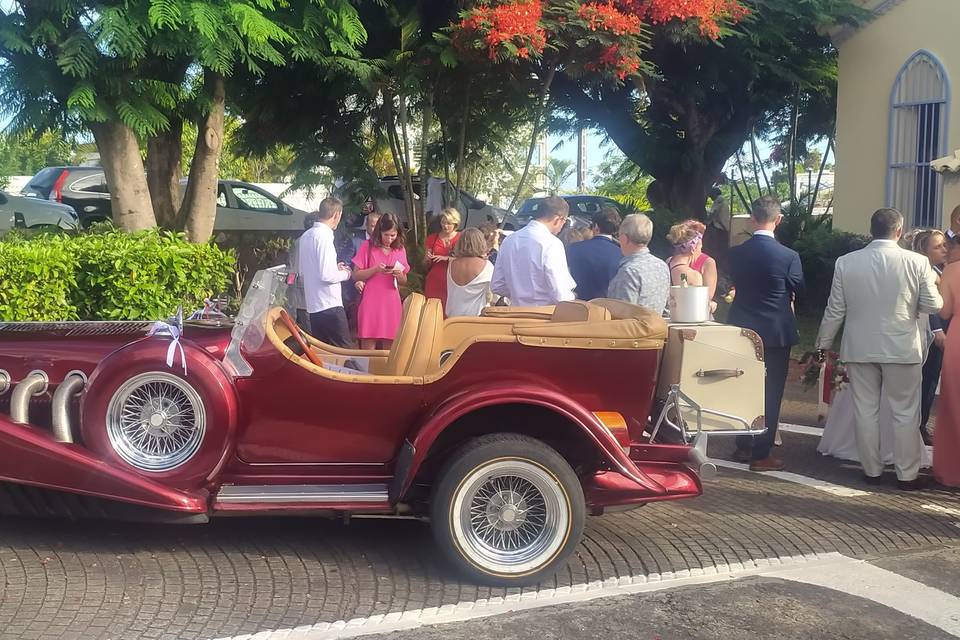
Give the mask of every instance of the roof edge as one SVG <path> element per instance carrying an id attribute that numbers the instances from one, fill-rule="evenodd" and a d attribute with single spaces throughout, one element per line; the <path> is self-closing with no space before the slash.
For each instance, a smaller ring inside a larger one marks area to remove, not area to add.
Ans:
<path id="1" fill-rule="evenodd" d="M 868 23 L 864 23 L 859 25 L 845 25 L 837 29 L 830 31 L 830 36 L 835 46 L 839 46 L 851 38 L 851 37 Z M 887 13 L 906 0 L 881 0 L 877 6 L 870 10 L 874 19 Z"/>

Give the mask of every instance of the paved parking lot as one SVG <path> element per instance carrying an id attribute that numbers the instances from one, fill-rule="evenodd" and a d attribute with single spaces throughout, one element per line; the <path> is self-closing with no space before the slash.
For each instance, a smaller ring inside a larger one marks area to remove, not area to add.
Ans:
<path id="1" fill-rule="evenodd" d="M 7 519 L 0 530 L 0 638 L 161 638 L 206 639 L 261 633 L 261 637 L 328 637 L 342 633 L 341 628 L 379 630 L 375 623 L 422 617 L 426 623 L 460 609 L 541 599 L 541 605 L 567 593 L 724 574 L 756 581 L 772 579 L 743 573 L 838 558 L 881 560 L 914 552 L 960 547 L 960 495 L 948 492 L 899 493 L 892 487 L 862 486 L 857 468 L 817 456 L 814 437 L 788 432 L 784 449 L 793 471 L 819 481 L 805 484 L 724 468 L 700 499 L 653 505 L 630 512 L 589 519 L 585 542 L 555 579 L 537 589 L 511 592 L 464 583 L 436 558 L 427 524 L 413 521 L 357 520 L 349 523 L 293 518 L 219 520 L 203 527 Z M 778 603 L 808 594 L 812 603 L 828 597 L 790 583 L 782 587 Z M 940 571 L 936 562 L 930 569 L 917 569 L 919 583 L 932 584 Z M 749 583 L 738 584 L 729 597 L 752 599 Z M 715 443 L 711 453 L 722 456 L 732 443 Z M 644 596 L 603 592 L 630 598 L 675 598 L 664 594 Z M 618 601 L 629 610 L 642 602 Z M 706 588 L 670 582 L 685 589 Z"/>

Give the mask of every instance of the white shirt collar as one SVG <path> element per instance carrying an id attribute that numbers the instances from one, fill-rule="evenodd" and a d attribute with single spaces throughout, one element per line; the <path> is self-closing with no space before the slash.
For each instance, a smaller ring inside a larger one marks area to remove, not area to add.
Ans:
<path id="1" fill-rule="evenodd" d="M 773 231 L 765 230 L 762 229 L 754 231 L 753 236 L 766 236 L 771 238 L 775 238 L 775 235 Z"/>

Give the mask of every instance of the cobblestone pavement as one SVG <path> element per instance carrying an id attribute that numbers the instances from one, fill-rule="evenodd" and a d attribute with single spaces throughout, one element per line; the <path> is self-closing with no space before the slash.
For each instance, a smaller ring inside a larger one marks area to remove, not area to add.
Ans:
<path id="1" fill-rule="evenodd" d="M 288 518 L 224 519 L 200 527 L 7 519 L 0 522 L 0 638 L 185 638 L 217 638 L 506 596 L 503 590 L 485 588 L 462 582 L 438 561 L 426 523 L 412 521 L 354 520 L 348 527 L 340 522 Z M 590 519 L 583 545 L 546 589 L 640 575 L 697 572 L 718 565 L 735 567 L 752 561 L 834 552 L 856 559 L 960 544 L 960 495 L 943 491 L 901 493 L 891 488 L 861 485 L 857 468 L 816 455 L 814 437 L 786 433 L 783 451 L 793 471 L 870 492 L 846 498 L 800 484 L 756 474 L 722 469 L 718 478 L 708 483 L 703 498 L 648 506 L 638 510 Z M 732 442 L 714 443 L 711 453 L 721 455 L 732 449 Z"/>

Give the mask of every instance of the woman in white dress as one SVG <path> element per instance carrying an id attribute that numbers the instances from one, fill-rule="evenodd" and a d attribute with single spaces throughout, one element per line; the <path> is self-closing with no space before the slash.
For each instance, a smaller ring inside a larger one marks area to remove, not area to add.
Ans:
<path id="1" fill-rule="evenodd" d="M 475 228 L 470 228 L 461 233 L 453 252 L 453 259 L 447 271 L 447 290 L 446 311 L 447 317 L 468 316 L 479 316 L 483 308 L 489 305 L 491 298 L 490 285 L 494 269 L 488 258 L 491 249 L 482 232 Z"/>

